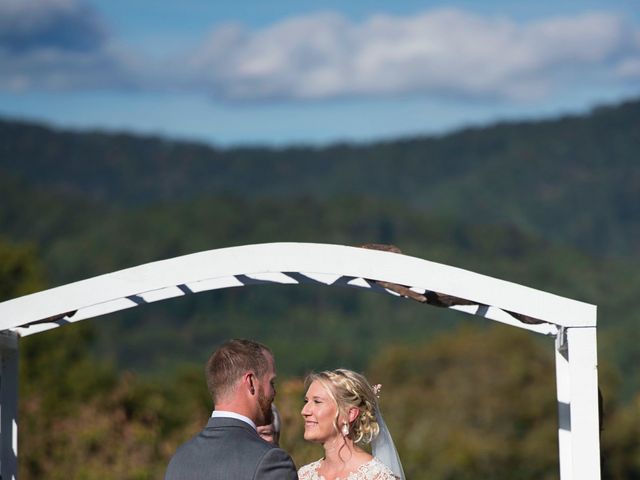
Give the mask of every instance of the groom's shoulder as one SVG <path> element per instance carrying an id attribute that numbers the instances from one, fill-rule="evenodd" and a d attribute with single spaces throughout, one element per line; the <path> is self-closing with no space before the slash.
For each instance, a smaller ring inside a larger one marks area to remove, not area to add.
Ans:
<path id="1" fill-rule="evenodd" d="M 286 451 L 278 447 L 268 444 L 268 448 L 261 457 L 258 463 L 256 473 L 256 478 L 265 478 L 283 480 L 298 480 L 297 470 L 292 458 Z"/>
<path id="2" fill-rule="evenodd" d="M 255 478 L 279 480 L 294 480 L 298 478 L 295 465 L 290 455 L 282 449 L 266 442 L 259 437 L 240 432 L 233 434 L 226 435 L 222 438 L 218 437 L 220 441 L 211 441 L 204 431 L 180 445 L 170 461 L 165 476 L 165 480 L 174 480 L 190 478 L 194 471 L 207 471 L 219 469 L 237 472 L 236 478 Z"/>

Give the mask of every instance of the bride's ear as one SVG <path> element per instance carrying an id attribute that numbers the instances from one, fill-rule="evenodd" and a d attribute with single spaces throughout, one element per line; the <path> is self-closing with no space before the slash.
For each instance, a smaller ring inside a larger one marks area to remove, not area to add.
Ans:
<path id="1" fill-rule="evenodd" d="M 360 410 L 356 407 L 351 407 L 348 412 L 348 419 L 349 423 L 351 423 L 356 419 L 357 419 L 360 413 Z"/>

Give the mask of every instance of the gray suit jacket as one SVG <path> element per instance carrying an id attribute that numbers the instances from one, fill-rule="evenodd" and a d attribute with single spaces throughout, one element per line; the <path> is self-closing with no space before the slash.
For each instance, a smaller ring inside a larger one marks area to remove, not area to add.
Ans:
<path id="1" fill-rule="evenodd" d="M 207 425 L 200 434 L 180 446 L 169 463 L 164 480 L 298 480 L 295 466 L 290 456 L 283 450 L 264 441 L 250 425 L 237 419 L 216 417 L 210 418 Z"/>

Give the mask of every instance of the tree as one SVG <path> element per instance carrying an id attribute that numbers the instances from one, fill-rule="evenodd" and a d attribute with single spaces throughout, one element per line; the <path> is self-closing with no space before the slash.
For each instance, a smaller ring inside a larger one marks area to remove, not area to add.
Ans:
<path id="1" fill-rule="evenodd" d="M 408 478 L 421 479 L 461 480 L 482 478 L 503 479 L 556 479 L 558 475 L 557 412 L 552 347 L 546 351 L 530 334 L 499 326 L 480 329 L 466 328 L 449 333 L 418 347 L 401 346 L 385 349 L 371 367 L 370 380 L 383 384 L 381 404 L 387 422 L 396 439 Z"/>
<path id="2" fill-rule="evenodd" d="M 42 266 L 37 260 L 35 247 L 31 245 L 19 245 L 7 242 L 0 237 L 0 301 L 2 301 L 34 292 L 43 288 L 44 282 L 44 275 Z"/>

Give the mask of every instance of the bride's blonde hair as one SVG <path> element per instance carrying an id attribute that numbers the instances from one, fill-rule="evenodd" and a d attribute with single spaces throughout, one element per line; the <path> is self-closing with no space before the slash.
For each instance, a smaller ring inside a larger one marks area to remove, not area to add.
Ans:
<path id="1" fill-rule="evenodd" d="M 348 436 L 354 443 L 367 444 L 379 434 L 379 426 L 375 414 L 377 407 L 377 399 L 372 387 L 364 376 L 353 371 L 345 369 L 338 369 L 309 374 L 304 382 L 307 388 L 316 380 L 323 385 L 337 405 L 337 410 L 333 428 L 340 432 L 342 427 L 338 423 L 339 415 L 348 416 L 349 409 L 355 406 L 359 411 L 359 415 L 354 421 L 350 423 Z"/>

